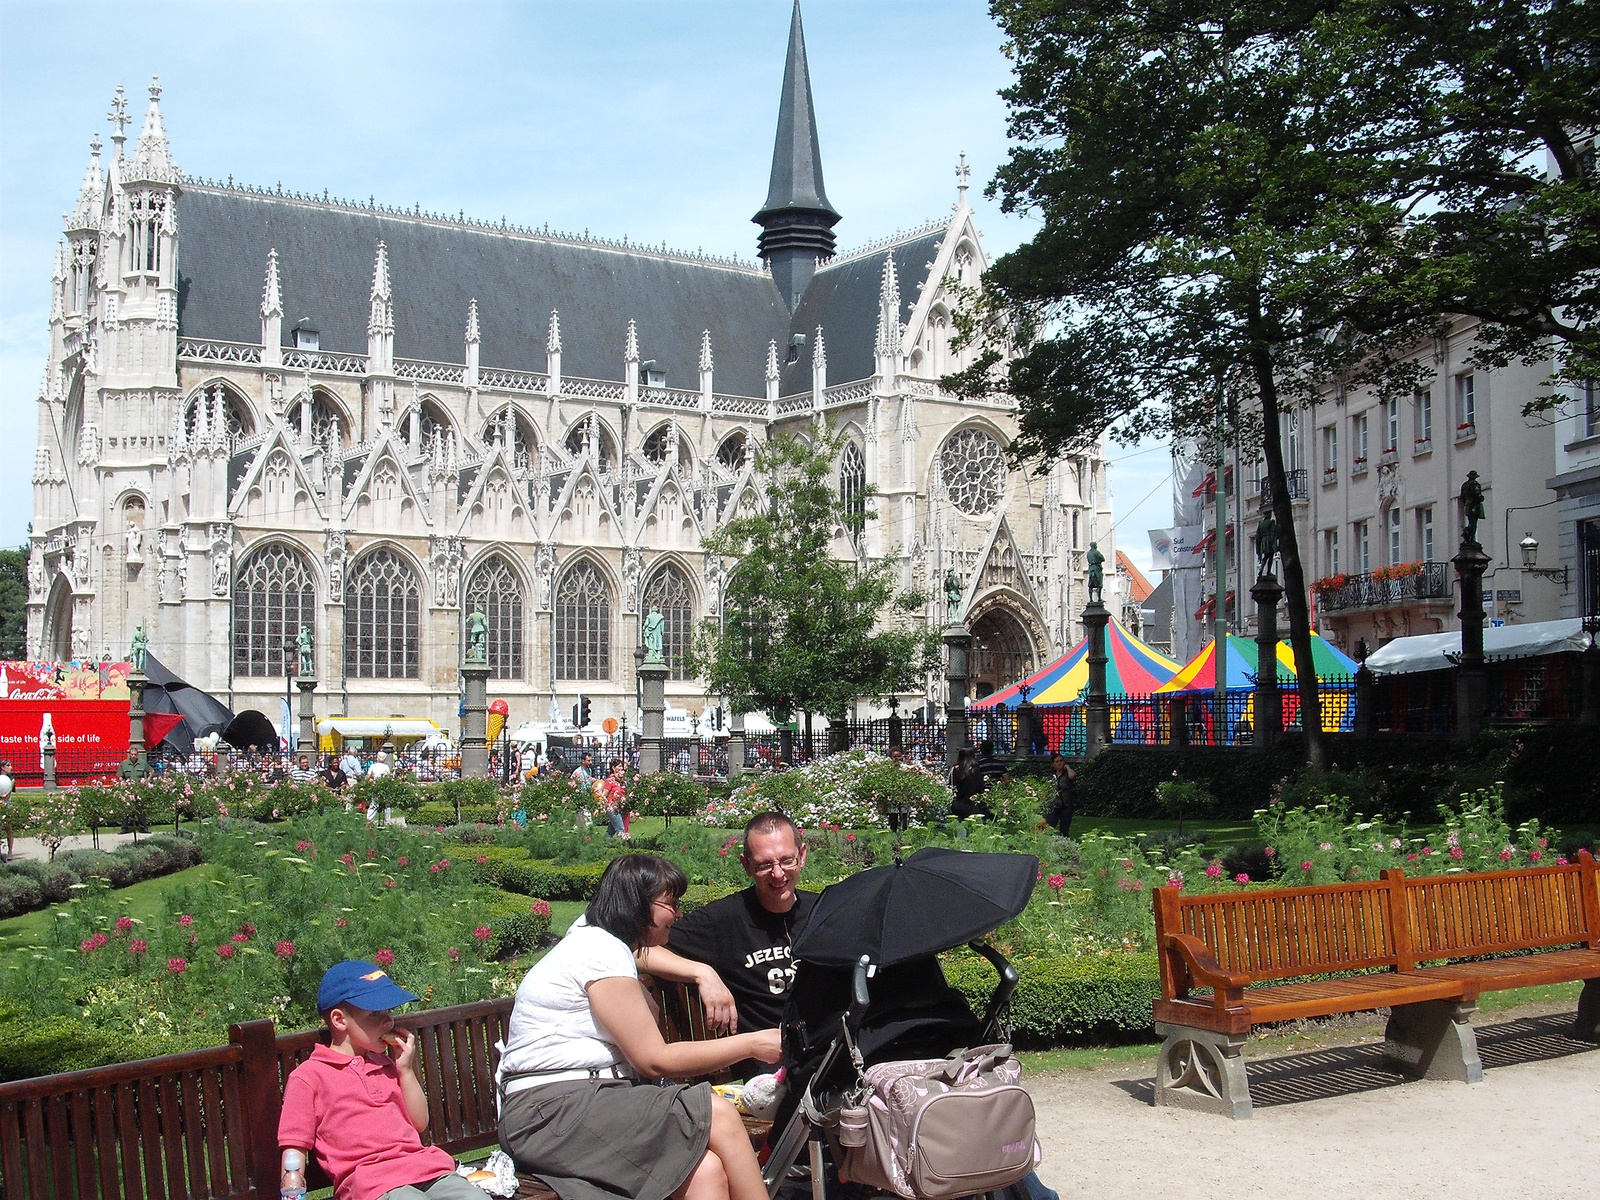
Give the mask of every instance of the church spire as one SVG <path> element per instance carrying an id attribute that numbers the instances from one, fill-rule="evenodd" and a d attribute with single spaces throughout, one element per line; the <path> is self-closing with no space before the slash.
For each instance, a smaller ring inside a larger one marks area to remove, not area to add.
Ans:
<path id="1" fill-rule="evenodd" d="M 794 2 L 768 196 L 761 210 L 752 219 L 764 229 L 758 240 L 759 250 L 791 312 L 810 283 L 817 261 L 833 256 L 836 242 L 831 228 L 842 218 L 829 204 L 825 193 L 799 1 Z"/>
<path id="2" fill-rule="evenodd" d="M 154 77 L 149 88 L 150 101 L 131 165 L 125 175 L 125 179 L 165 183 L 178 183 L 183 173 L 171 160 L 168 141 L 159 105 L 159 99 L 162 89 Z"/>
<path id="3" fill-rule="evenodd" d="M 104 177 L 101 166 L 100 153 L 102 144 L 97 134 L 90 141 L 91 158 L 85 172 L 76 206 L 68 218 L 67 225 L 68 231 L 93 231 L 99 228 L 104 195 Z"/>

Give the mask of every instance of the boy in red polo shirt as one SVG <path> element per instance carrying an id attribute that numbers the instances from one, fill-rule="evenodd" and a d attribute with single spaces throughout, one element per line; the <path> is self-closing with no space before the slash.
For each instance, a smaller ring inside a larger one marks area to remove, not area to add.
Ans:
<path id="1" fill-rule="evenodd" d="M 413 1034 L 395 1027 L 390 1009 L 419 998 L 394 984 L 380 967 L 365 961 L 344 961 L 327 970 L 319 988 L 317 1004 L 331 1035 L 328 1046 L 319 1045 L 286 1081 L 278 1138 L 281 1150 L 314 1155 L 333 1182 L 337 1200 L 484 1200 L 484 1193 L 455 1173 L 455 1160 L 443 1149 L 423 1145 L 419 1135 L 428 1128 L 428 1104 L 416 1070 L 417 1044 Z"/>

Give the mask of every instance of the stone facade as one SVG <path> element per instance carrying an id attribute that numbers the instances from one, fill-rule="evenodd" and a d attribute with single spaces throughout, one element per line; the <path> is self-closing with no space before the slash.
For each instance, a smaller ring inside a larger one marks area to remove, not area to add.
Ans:
<path id="1" fill-rule="evenodd" d="M 134 153 L 126 155 L 120 89 L 109 164 L 94 150 L 52 279 L 51 353 L 39 396 L 28 627 L 29 655 L 57 659 L 121 656 L 141 620 L 156 658 L 235 708 L 277 713 L 298 625 L 315 630 L 319 715 L 421 716 L 456 726 L 464 617 L 480 599 L 490 620 L 491 695 L 509 700 L 514 724 L 591 697 L 594 717 L 633 717 L 639 612 L 660 603 L 674 654 L 697 621 L 718 615 L 728 564 L 702 551 L 702 536 L 762 496 L 748 452 L 766 438 L 824 425 L 846 437 L 838 484 L 847 495 L 870 483 L 880 492 L 858 545 L 839 535 L 839 556 L 894 561 L 904 581 L 930 597 L 920 621 L 942 623 L 941 580 L 952 569 L 965 581 L 980 686 L 999 687 L 1075 641 L 1090 538 L 1112 559 L 1106 463 L 1098 454 L 1059 461 L 1040 472 L 1010 468 L 1001 451 L 1017 428 L 1009 404 L 958 402 L 936 380 L 964 360 L 950 345 L 956 287 L 975 285 L 986 261 L 961 172 L 951 215 L 910 233 L 817 262 L 791 303 L 763 264 L 190 179 L 173 163 L 155 87 Z M 673 678 L 668 699 L 693 711 L 715 702 L 693 678 Z M 783 104 L 796 103 L 793 41 Z M 935 678 L 907 706 L 943 694 Z"/>

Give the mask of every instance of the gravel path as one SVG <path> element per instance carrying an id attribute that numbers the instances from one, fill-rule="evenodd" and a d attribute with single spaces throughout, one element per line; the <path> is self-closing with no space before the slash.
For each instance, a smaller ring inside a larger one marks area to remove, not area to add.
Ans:
<path id="1" fill-rule="evenodd" d="M 1598 1195 L 1594 1167 L 1600 1148 L 1600 1047 L 1570 1039 L 1571 1012 L 1545 1009 L 1496 1014 L 1477 1023 L 1486 1079 L 1477 1085 L 1422 1081 L 1404 1083 L 1385 1068 L 1375 1041 L 1253 1060 L 1249 1069 L 1255 1114 L 1248 1122 L 1152 1106 L 1154 1064 L 1039 1074 L 1027 1082 L 1037 1102 L 1044 1161 L 1040 1176 L 1066 1199 L 1159 1196 L 1164 1200 L 1211 1200 L 1238 1195 L 1388 1198 L 1497 1200 Z M 1368 1026 L 1348 1040 L 1370 1039 L 1376 1028 Z"/>

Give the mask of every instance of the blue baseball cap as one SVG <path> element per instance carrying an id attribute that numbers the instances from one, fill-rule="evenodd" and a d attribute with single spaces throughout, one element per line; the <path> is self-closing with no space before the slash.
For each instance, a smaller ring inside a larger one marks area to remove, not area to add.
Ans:
<path id="1" fill-rule="evenodd" d="M 396 985 L 381 968 L 368 961 L 348 960 L 334 965 L 324 975 L 317 994 L 317 1010 L 324 1013 L 341 1003 L 348 1003 L 369 1011 L 387 1010 L 420 998 L 416 995 Z"/>

